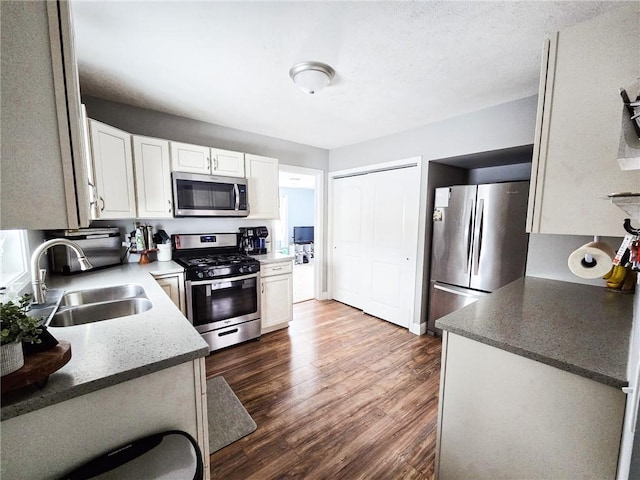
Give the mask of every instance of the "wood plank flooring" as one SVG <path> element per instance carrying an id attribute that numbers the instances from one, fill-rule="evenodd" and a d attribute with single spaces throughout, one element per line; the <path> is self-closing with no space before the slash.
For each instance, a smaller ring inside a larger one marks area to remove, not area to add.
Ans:
<path id="1" fill-rule="evenodd" d="M 404 329 L 337 302 L 312 300 L 294 305 L 294 319 L 289 328 L 265 335 L 259 340 L 214 353 L 206 359 L 207 377 L 222 375 L 259 426 L 255 432 L 211 455 L 211 477 L 218 479 L 433 479 L 441 344 L 440 339 L 412 334 Z"/>

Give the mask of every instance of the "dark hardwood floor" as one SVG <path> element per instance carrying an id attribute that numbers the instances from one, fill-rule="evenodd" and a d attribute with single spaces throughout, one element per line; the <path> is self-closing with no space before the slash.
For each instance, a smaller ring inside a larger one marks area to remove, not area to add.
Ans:
<path id="1" fill-rule="evenodd" d="M 251 342 L 212 354 L 206 359 L 207 377 L 222 375 L 258 425 L 255 432 L 211 455 L 211 476 L 215 479 L 262 479 L 289 478 L 314 479 L 433 479 L 441 343 L 440 339 L 412 334 L 406 330 L 334 301 L 320 302 L 313 300 L 294 305 L 294 319 L 289 328 L 264 335 L 258 342 Z"/>

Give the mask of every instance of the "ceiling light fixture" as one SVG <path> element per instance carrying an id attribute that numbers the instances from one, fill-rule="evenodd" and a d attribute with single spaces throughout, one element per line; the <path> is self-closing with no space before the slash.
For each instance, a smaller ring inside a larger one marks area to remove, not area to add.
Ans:
<path id="1" fill-rule="evenodd" d="M 330 66 L 320 62 L 306 61 L 295 65 L 289 70 L 289 75 L 295 84 L 303 91 L 310 94 L 314 94 L 330 84 L 335 75 L 335 70 Z"/>

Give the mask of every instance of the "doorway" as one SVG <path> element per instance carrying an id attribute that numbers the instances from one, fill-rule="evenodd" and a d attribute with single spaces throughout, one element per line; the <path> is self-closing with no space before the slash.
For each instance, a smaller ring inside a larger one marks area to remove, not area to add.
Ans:
<path id="1" fill-rule="evenodd" d="M 317 170 L 284 165 L 280 165 L 279 173 L 280 211 L 280 219 L 274 224 L 276 250 L 294 257 L 293 276 L 293 302 L 298 303 L 320 297 L 320 288 L 322 248 L 322 224 L 321 193 L 324 172 Z"/>

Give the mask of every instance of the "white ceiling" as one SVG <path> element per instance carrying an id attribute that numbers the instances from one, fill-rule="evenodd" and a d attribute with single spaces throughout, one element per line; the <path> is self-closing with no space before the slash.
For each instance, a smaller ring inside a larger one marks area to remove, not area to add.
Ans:
<path id="1" fill-rule="evenodd" d="M 331 149 L 376 138 L 538 93 L 541 48 L 545 34 L 584 21 L 620 4 L 618 2 L 558 2 L 536 1 L 502 2 L 451 1 L 387 2 L 321 2 L 111 1 L 73 0 L 73 13 L 82 93 L 89 95 L 327 149 Z M 298 90 L 288 76 L 289 67 L 307 59 L 329 63 L 337 72 L 332 85 L 313 96 Z"/>

